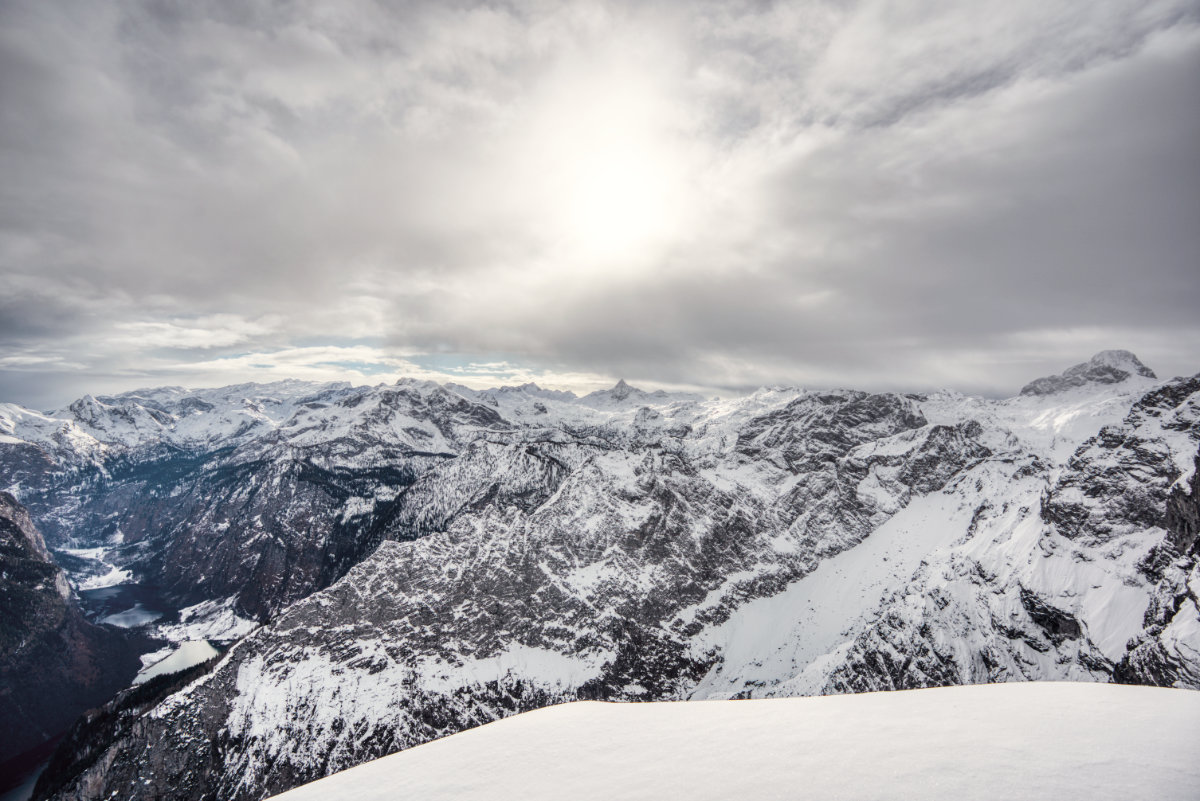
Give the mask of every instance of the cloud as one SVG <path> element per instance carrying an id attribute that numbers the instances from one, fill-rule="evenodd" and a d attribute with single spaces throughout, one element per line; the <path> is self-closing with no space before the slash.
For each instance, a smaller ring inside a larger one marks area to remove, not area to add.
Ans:
<path id="1" fill-rule="evenodd" d="M 1131 347 L 1162 372 L 1194 372 L 1200 336 L 1195 258 L 1200 249 L 1200 11 L 1184 0 L 971 4 L 858 2 L 758 3 L 354 3 L 322 4 L 9 3 L 0 8 L 0 230 L 0 397 L 43 405 L 135 383 L 241 380 L 252 374 L 350 375 L 445 375 L 556 376 L 582 390 L 620 376 L 646 383 L 736 389 L 767 382 L 1012 392 L 1030 378 L 1089 356 L 1088 348 Z M 321 364 L 320 348 L 360 348 L 370 352 Z"/>
<path id="2" fill-rule="evenodd" d="M 137 347 L 141 349 L 208 349 L 233 346 L 272 332 L 277 326 L 271 321 L 250 321 L 231 314 L 216 314 L 188 320 L 119 322 L 114 325 L 115 333 L 108 341 L 110 345 Z"/>

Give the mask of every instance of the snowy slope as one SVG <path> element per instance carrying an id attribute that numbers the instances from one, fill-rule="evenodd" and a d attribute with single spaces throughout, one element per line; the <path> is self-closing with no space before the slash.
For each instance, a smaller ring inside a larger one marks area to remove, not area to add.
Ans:
<path id="1" fill-rule="evenodd" d="M 1096 648 L 1020 647 L 1007 674 L 990 665 L 978 673 L 968 668 L 959 674 L 960 681 L 999 680 L 1010 674 L 1026 678 L 1099 679 L 1124 655 L 1126 641 L 1142 630 L 1142 618 L 1155 588 L 1153 577 L 1140 573 L 1136 565 L 1164 536 L 1160 528 L 1131 525 L 1127 537 L 1091 552 L 1053 545 L 1065 540 L 1041 517 L 1041 503 L 1054 484 L 1072 476 L 1071 459 L 1100 430 L 1122 424 L 1134 403 L 1158 384 L 1154 380 L 1140 376 L 1089 387 L 1070 386 L 1051 395 L 1028 395 L 997 401 L 944 392 L 924 398 L 918 405 L 927 420 L 948 426 L 976 420 L 983 428 L 978 439 L 992 451 L 988 458 L 964 470 L 939 492 L 916 498 L 875 530 L 861 545 L 832 557 L 776 595 L 746 603 L 728 621 L 693 640 L 693 649 L 717 648 L 725 657 L 697 688 L 692 698 L 813 694 L 847 688 L 828 684 L 831 672 L 841 668 L 856 638 L 892 627 L 887 614 L 922 625 L 913 605 L 933 605 L 926 625 L 941 633 L 953 632 L 956 648 L 978 639 L 958 657 L 969 665 L 980 660 L 966 651 L 982 652 L 993 645 L 996 619 L 1011 625 L 999 640 L 1020 629 L 1039 631 L 1023 607 L 1031 597 L 1065 597 Z M 1183 465 L 1196 451 L 1200 434 L 1189 421 L 1166 430 L 1162 424 L 1190 414 L 1192 397 L 1170 415 L 1137 421 L 1138 435 Z M 859 690 L 940 683 L 946 678 L 911 676 L 911 682 L 870 683 Z M 916 641 L 894 651 L 899 662 L 921 649 Z M 885 439 L 862 447 L 876 452 L 890 444 Z M 960 602 L 947 609 L 943 598 L 959 597 Z M 983 616 L 964 625 L 963 617 Z M 942 577 L 961 576 L 957 584 Z M 1010 590 L 997 599 L 1001 586 Z"/>
<path id="2" fill-rule="evenodd" d="M 1119 672 L 1128 680 L 1197 686 L 1185 676 L 1196 674 L 1200 640 L 1186 633 L 1191 644 L 1182 648 L 1170 641 L 1172 667 L 1123 674 L 1127 650 L 1149 625 L 1156 608 L 1178 632 L 1194 632 L 1186 577 L 1196 566 L 1196 533 L 1187 534 L 1168 512 L 1172 504 L 1196 508 L 1196 499 L 1187 486 L 1200 445 L 1195 404 L 1200 394 L 1200 377 L 1163 382 L 1135 395 L 1119 419 L 1100 415 L 1100 428 L 1065 459 L 1056 458 L 1058 436 L 1039 451 L 1036 426 L 1028 458 L 1037 459 L 1012 474 L 1040 480 L 1041 486 L 1022 494 L 1017 483 L 992 494 L 954 547 L 935 554 L 882 604 L 869 628 L 858 632 L 825 667 L 829 677 L 821 692 L 872 690 L 1020 679 L 1104 680 Z M 1035 420 L 1073 421 L 1080 409 L 1076 389 L 1070 388 L 1060 413 L 1044 402 Z M 1101 389 L 1087 409 L 1117 411 L 1118 385 Z M 1166 594 L 1175 600 L 1164 605 L 1154 600 Z M 1029 425 L 1016 429 L 1028 437 Z"/>
<path id="3" fill-rule="evenodd" d="M 661 799 L 881 799 L 1040 799 L 1092 801 L 1107 799 L 1194 799 L 1200 773 L 1193 746 L 1200 734 L 1200 693 L 1152 688 L 1049 683 L 950 688 L 840 697 L 733 702 L 617 704 L 575 703 L 527 713 L 372 762 L 275 797 L 283 801 L 372 801 L 399 798 L 457 801 Z"/>
<path id="4" fill-rule="evenodd" d="M 862 544 L 824 560 L 817 569 L 787 586 L 782 592 L 743 604 L 726 622 L 707 630 L 693 642 L 694 650 L 719 649 L 724 659 L 696 688 L 691 698 L 726 698 L 738 695 L 807 695 L 819 692 L 826 678 L 821 669 L 837 649 L 868 626 L 868 616 L 896 589 L 905 586 L 922 563 L 935 557 L 965 533 L 975 518 L 974 512 L 995 490 L 994 478 L 1000 471 L 995 462 L 986 462 L 970 472 L 969 478 L 937 492 L 916 499 L 874 531 Z M 1025 493 L 1038 491 L 1037 482 L 1026 479 Z M 783 678 L 785 686 L 773 689 Z"/>
<path id="5" fill-rule="evenodd" d="M 134 680 L 134 684 L 140 684 L 158 676 L 179 672 L 208 660 L 218 655 L 218 651 L 205 640 L 192 640 L 183 643 L 169 655 L 139 672 Z"/>

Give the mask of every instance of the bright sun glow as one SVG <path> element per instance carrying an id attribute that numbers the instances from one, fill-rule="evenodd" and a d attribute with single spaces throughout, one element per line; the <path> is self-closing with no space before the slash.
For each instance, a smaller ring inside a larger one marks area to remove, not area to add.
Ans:
<path id="1" fill-rule="evenodd" d="M 610 270 L 631 267 L 653 257 L 677 230 L 687 197 L 684 155 L 664 113 L 673 106 L 647 70 L 635 70 L 627 64 L 591 70 L 582 81 L 577 73 L 561 86 L 553 85 L 534 121 L 530 145 L 548 239 L 576 264 Z"/>
<path id="2" fill-rule="evenodd" d="M 668 155 L 636 143 L 615 143 L 606 147 L 582 148 L 568 168 L 562 209 L 564 234 L 583 254 L 606 261 L 637 258 L 640 251 L 652 248 L 671 234 L 673 216 L 672 197 L 678 177 L 671 175 Z"/>

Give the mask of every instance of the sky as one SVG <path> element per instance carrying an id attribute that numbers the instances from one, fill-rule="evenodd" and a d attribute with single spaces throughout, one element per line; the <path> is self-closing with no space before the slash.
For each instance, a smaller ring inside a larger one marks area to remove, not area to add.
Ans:
<path id="1" fill-rule="evenodd" d="M 1200 7 L 1192 0 L 1014 0 L 969 2 L 369 2 L 0 1 L 0 400 L 48 409 L 80 396 L 161 385 L 210 386 L 287 377 L 374 383 L 409 376 L 481 386 L 528 382 L 585 392 L 624 378 L 637 385 L 732 394 L 765 385 L 920 390 L 948 387 L 1002 397 L 1107 348 L 1130 348 L 1163 377 L 1200 371 Z"/>

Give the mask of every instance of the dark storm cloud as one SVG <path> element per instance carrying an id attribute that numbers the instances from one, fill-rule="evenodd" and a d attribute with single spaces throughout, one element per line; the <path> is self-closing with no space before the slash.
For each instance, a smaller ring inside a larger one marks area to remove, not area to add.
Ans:
<path id="1" fill-rule="evenodd" d="M 1200 298 L 1200 13 L 1191 2 L 687 4 L 381 3 L 7 3 L 0 7 L 0 227 L 0 398 L 45 406 L 82 393 L 155 383 L 211 383 L 283 373 L 337 378 L 334 363 L 370 362 L 393 373 L 421 373 L 422 354 L 519 363 L 506 374 L 585 389 L 612 376 L 721 389 L 790 382 L 1003 392 L 1106 347 L 1130 347 L 1163 373 L 1196 371 L 1200 334 L 1194 311 Z"/>

